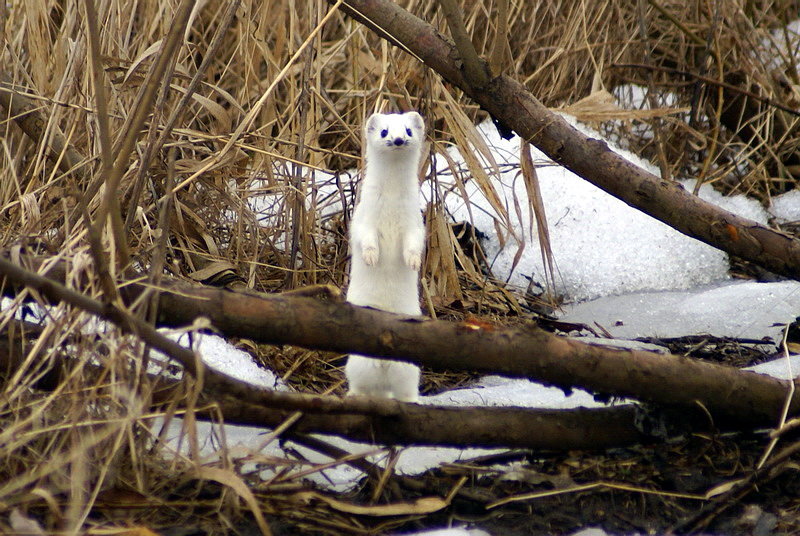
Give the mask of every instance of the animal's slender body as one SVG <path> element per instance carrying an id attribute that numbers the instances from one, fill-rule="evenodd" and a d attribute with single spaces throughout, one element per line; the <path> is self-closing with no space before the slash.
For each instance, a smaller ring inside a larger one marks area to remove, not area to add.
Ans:
<path id="1" fill-rule="evenodd" d="M 419 204 L 419 187 L 417 175 L 424 141 L 424 121 L 417 112 L 402 114 L 372 114 L 365 127 L 366 165 L 359 201 L 354 211 L 350 229 L 351 258 L 350 281 L 346 300 L 354 304 L 409 315 L 420 315 L 418 278 L 425 241 L 425 231 Z M 349 386 L 348 394 L 378 396 L 413 402 L 418 400 L 420 369 L 410 363 L 350 355 L 345 370 Z"/>

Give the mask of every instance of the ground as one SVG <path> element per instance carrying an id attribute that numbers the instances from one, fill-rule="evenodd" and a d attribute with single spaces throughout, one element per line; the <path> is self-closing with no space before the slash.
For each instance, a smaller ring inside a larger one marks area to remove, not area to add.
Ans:
<path id="1" fill-rule="evenodd" d="M 667 441 L 605 451 L 541 452 L 518 451 L 440 467 L 418 477 L 393 476 L 381 485 L 380 499 L 374 502 L 375 481 L 366 479 L 359 490 L 339 499 L 358 504 L 396 503 L 424 496 L 446 496 L 456 490 L 450 506 L 434 514 L 395 519 L 387 525 L 387 518 L 356 516 L 352 533 L 381 534 L 388 530 L 401 532 L 468 524 L 498 535 L 538 535 L 571 534 L 585 527 L 601 527 L 611 534 L 698 533 L 736 535 L 794 534 L 800 532 L 800 475 L 791 455 L 771 469 L 754 474 L 754 469 L 770 446 L 769 430 L 746 433 L 721 433 L 712 431 L 707 433 L 686 433 Z M 736 340 L 694 336 L 667 340 L 647 340 L 668 346 L 671 352 L 739 367 L 757 364 L 772 359 L 769 353 Z M 433 392 L 470 382 L 470 376 L 459 374 L 441 375 L 428 373 L 426 385 Z M 766 467 L 785 449 L 800 448 L 796 438 L 787 434 L 772 448 Z M 314 526 L 318 534 L 350 534 L 348 529 Z M 329 355 L 324 369 L 329 372 L 339 357 Z M 292 534 L 298 527 L 290 523 L 284 534 Z M 504 504 L 491 505 L 510 497 L 520 498 Z M 296 373 L 305 374 L 307 388 L 309 370 L 295 369 Z M 715 496 L 704 497 L 713 489 Z M 741 489 L 736 484 L 746 480 Z"/>

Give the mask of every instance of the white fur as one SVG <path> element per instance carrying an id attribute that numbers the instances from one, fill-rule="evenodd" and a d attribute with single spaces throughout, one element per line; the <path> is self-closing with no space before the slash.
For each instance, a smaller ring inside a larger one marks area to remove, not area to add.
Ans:
<path id="1" fill-rule="evenodd" d="M 348 358 L 345 370 L 348 381 L 348 395 L 361 395 L 383 397 L 408 402 L 418 402 L 419 392 L 420 368 L 411 363 L 371 358 L 355 354 L 351 354 Z"/>
<path id="2" fill-rule="evenodd" d="M 354 304 L 409 315 L 420 315 L 418 278 L 425 241 L 425 231 L 419 204 L 418 172 L 425 132 L 423 118 L 416 111 L 403 114 L 372 114 L 365 127 L 366 165 L 360 196 L 350 224 L 351 264 L 347 301 Z M 375 359 L 351 354 L 345 368 L 349 386 L 348 394 L 378 396 L 413 402 L 418 401 L 419 368 L 409 363 Z"/>

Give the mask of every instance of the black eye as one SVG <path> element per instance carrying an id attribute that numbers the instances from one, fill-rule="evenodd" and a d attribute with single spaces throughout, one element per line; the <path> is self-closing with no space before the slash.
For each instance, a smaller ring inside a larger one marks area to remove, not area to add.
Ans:
<path id="1" fill-rule="evenodd" d="M 382 138 L 385 138 L 388 134 L 388 129 L 382 129 L 380 134 Z"/>
<path id="2" fill-rule="evenodd" d="M 413 136 L 412 135 L 412 130 L 410 128 L 406 128 L 406 132 L 409 137 Z"/>

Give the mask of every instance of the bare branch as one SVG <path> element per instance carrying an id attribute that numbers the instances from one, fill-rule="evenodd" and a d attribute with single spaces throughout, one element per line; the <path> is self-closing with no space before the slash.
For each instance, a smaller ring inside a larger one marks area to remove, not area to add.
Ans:
<path id="1" fill-rule="evenodd" d="M 207 391 L 198 404 L 197 417 L 215 420 L 221 413 L 226 423 L 276 428 L 299 409 L 306 413 L 290 430 L 290 435 L 314 432 L 333 434 L 355 440 L 395 445 L 502 446 L 553 450 L 596 449 L 625 446 L 641 441 L 644 436 L 634 426 L 635 407 L 628 405 L 606 408 L 566 410 L 486 407 L 441 407 L 400 403 L 384 399 L 348 398 L 257 390 L 268 395 L 267 399 L 244 398 L 216 389 Z M 29 340 L 0 336 L 0 377 L 7 371 L 17 370 L 34 344 L 33 337 Z M 186 391 L 183 382 L 149 375 L 154 409 L 181 399 Z M 65 357 L 36 384 L 37 389 L 53 390 L 68 374 L 69 358 Z M 84 365 L 84 371 L 102 378 L 102 366 Z M 35 336 L 35 329 L 26 328 Z"/>
<path id="2" fill-rule="evenodd" d="M 229 336 L 239 336 L 270 344 L 291 344 L 308 348 L 401 359 L 439 370 L 474 370 L 528 378 L 567 390 L 577 386 L 604 395 L 631 397 L 650 402 L 692 408 L 702 407 L 710 413 L 716 425 L 739 427 L 774 425 L 782 413 L 790 383 L 758 374 L 681 356 L 612 348 L 563 338 L 541 330 L 498 327 L 475 329 L 474 325 L 404 316 L 333 301 L 324 301 L 296 295 L 264 295 L 190 285 L 168 279 L 163 280 L 158 323 L 164 326 L 189 326 L 199 317 L 207 317 L 216 329 Z M 16 283 L 32 286 L 51 299 L 63 299 L 139 333 L 140 337 L 163 337 L 149 326 L 128 326 L 130 321 L 111 306 L 100 309 L 85 297 L 55 292 L 55 285 L 0 258 L 0 271 Z M 208 370 L 205 384 L 245 399 L 279 408 L 279 398 L 254 390 L 249 385 Z M 397 402 L 365 399 L 364 412 L 395 416 L 405 411 Z M 175 349 L 156 339 L 154 347 L 171 354 L 192 373 L 196 364 L 184 348 Z M 143 286 L 131 283 L 120 290 L 129 302 L 145 290 Z M 796 415 L 800 409 L 800 396 L 794 394 L 788 415 Z M 352 411 L 352 406 L 340 406 L 337 412 Z"/>
<path id="3" fill-rule="evenodd" d="M 450 32 L 461 59 L 466 81 L 476 90 L 485 87 L 489 80 L 484 62 L 479 57 L 467 32 L 460 8 L 454 0 L 439 0 L 440 7 L 446 18 Z"/>
<path id="4" fill-rule="evenodd" d="M 23 88 L 14 82 L 5 71 L 0 71 L 0 107 L 4 108 L 9 119 L 14 120 L 24 133 L 35 142 L 40 143 L 45 134 L 45 127 L 47 120 L 41 110 L 41 106 L 37 105 L 33 100 L 23 95 Z M 53 162 L 57 162 L 59 168 L 64 174 L 77 173 L 83 177 L 86 173 L 83 167 L 88 161 L 76 148 L 70 145 L 62 133 L 56 130 L 50 134 L 47 155 Z"/>
<path id="5" fill-rule="evenodd" d="M 604 141 L 587 137 L 571 126 L 560 116 L 551 112 L 517 81 L 504 75 L 493 78 L 487 86 L 479 91 L 472 87 L 456 60 L 458 52 L 455 46 L 446 40 L 431 26 L 389 0 L 348 0 L 343 9 L 352 17 L 372 29 L 380 28 L 379 36 L 388 34 L 446 80 L 462 89 L 498 121 L 532 143 L 555 161 L 612 195 L 683 233 L 727 252 L 753 262 L 773 272 L 800 280 L 800 240 L 726 211 L 687 192 L 677 183 L 662 180 L 628 161 L 611 150 Z"/>

